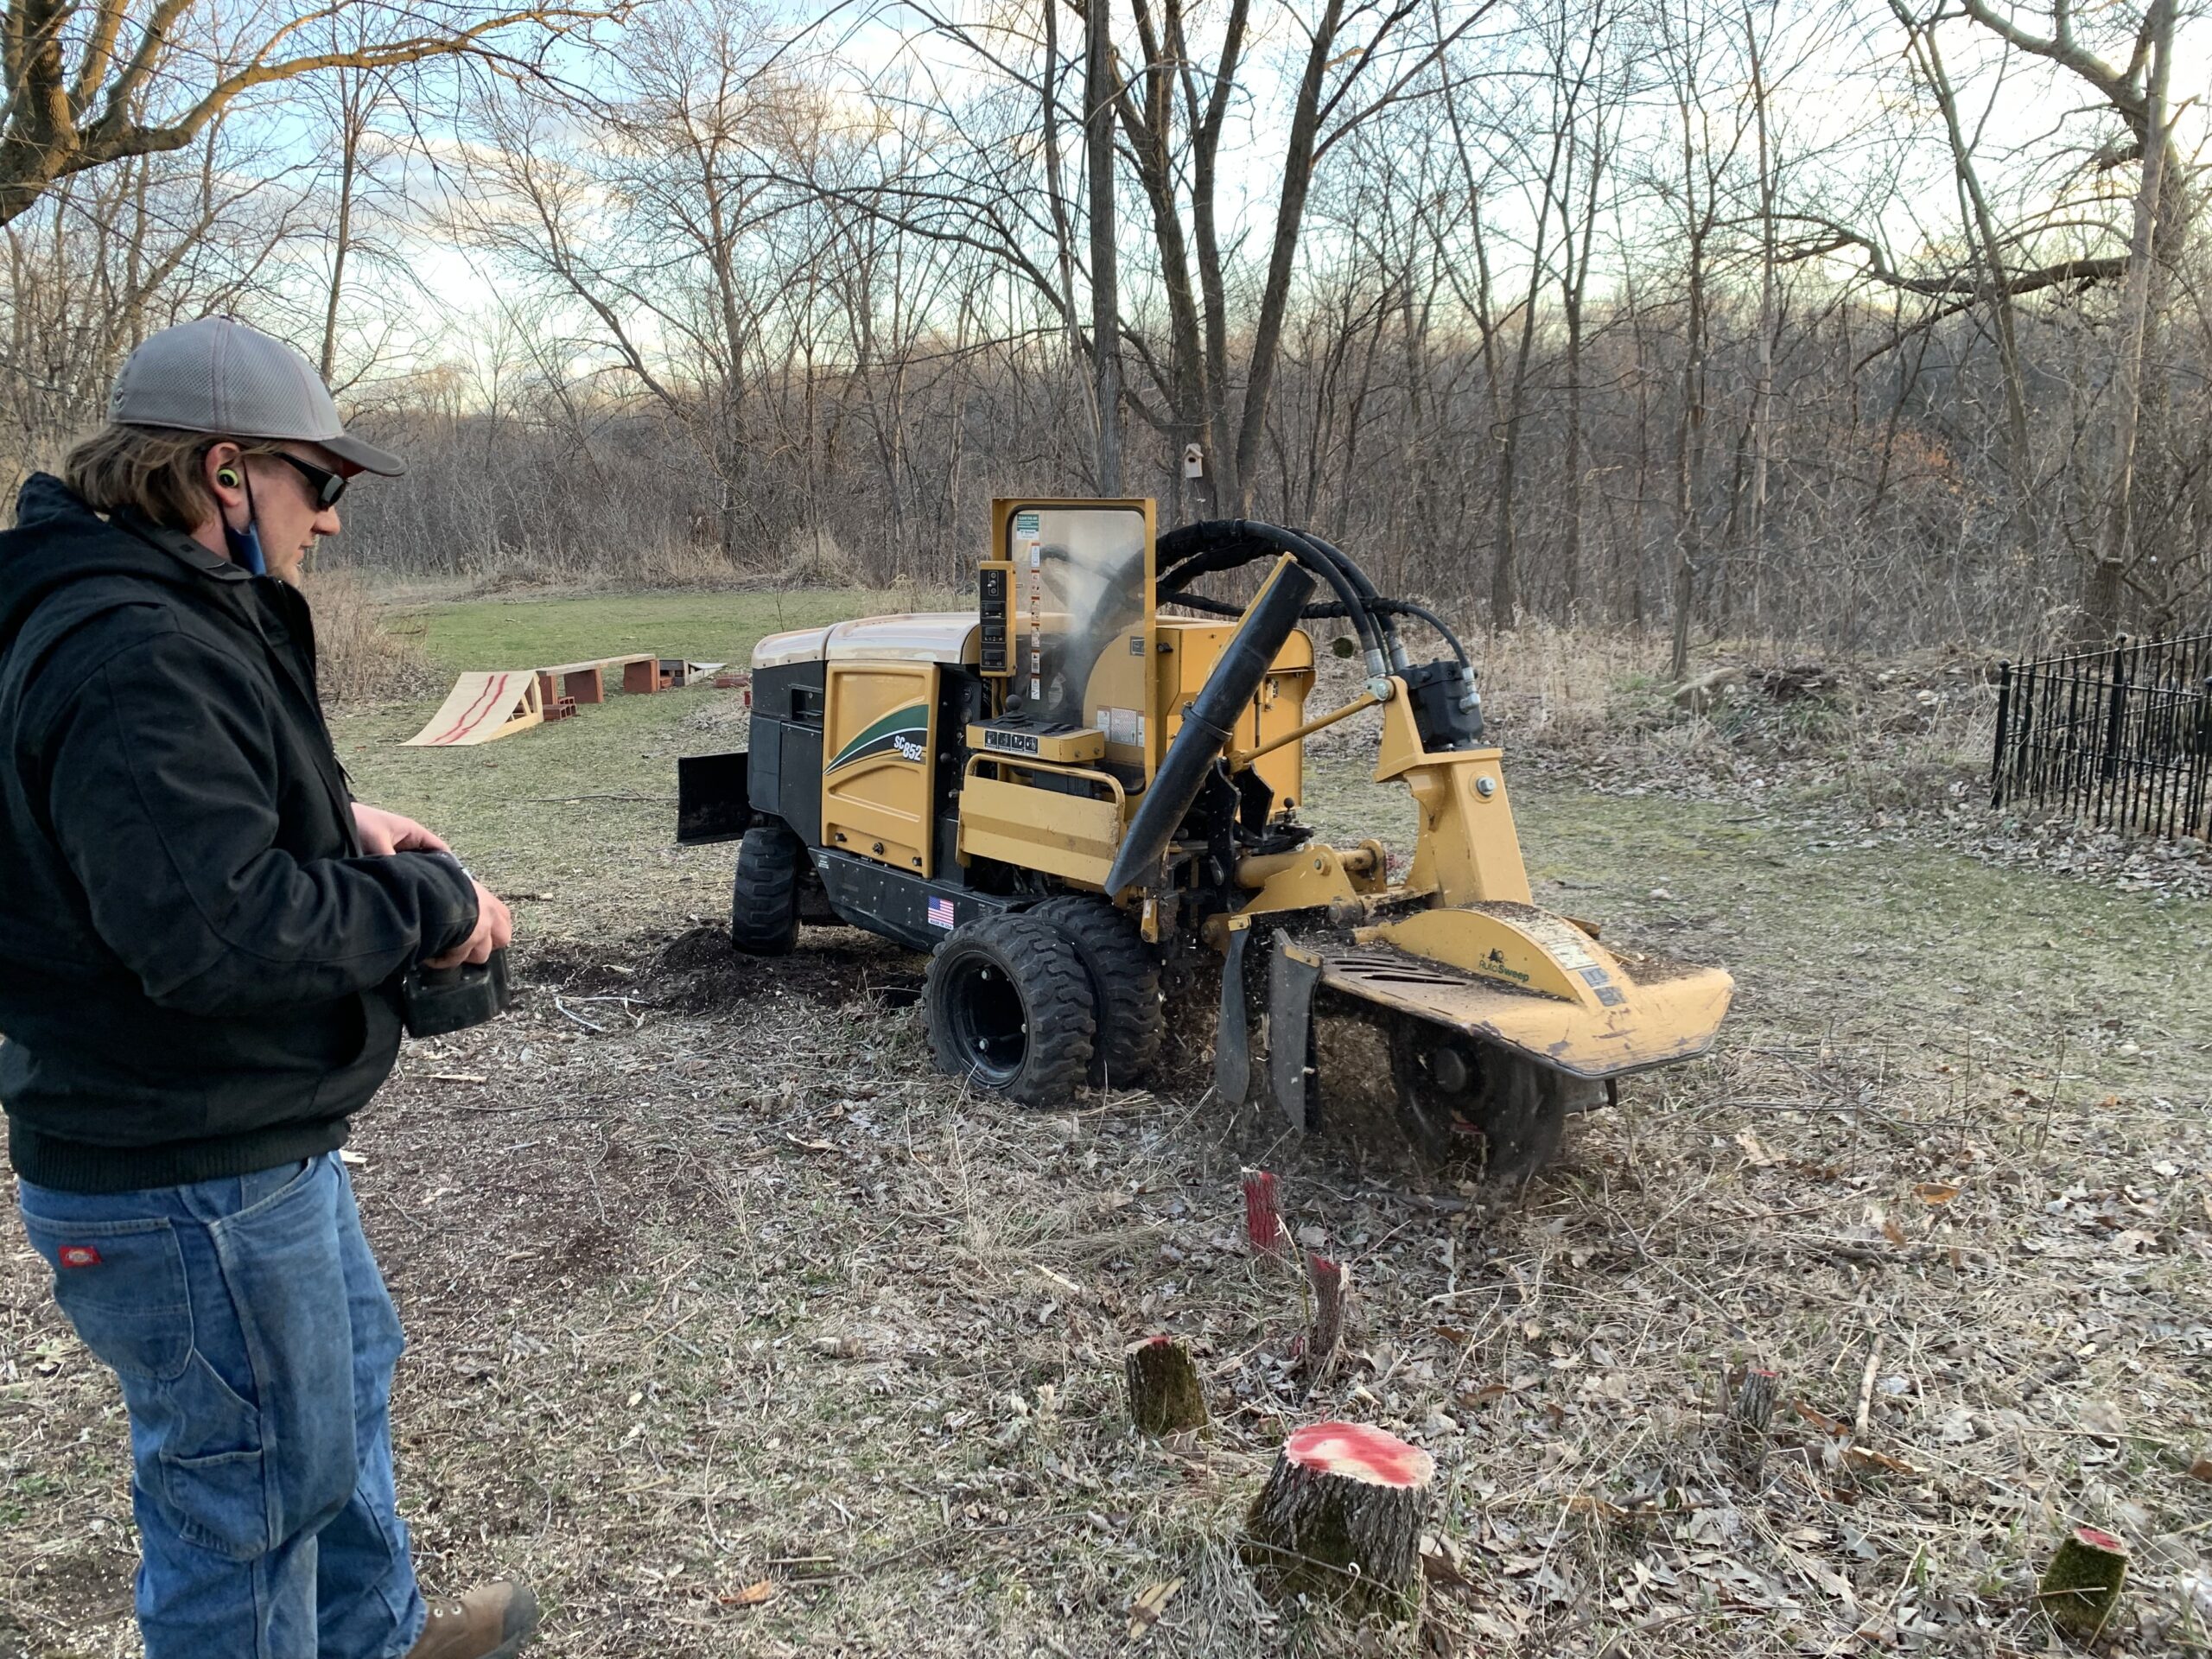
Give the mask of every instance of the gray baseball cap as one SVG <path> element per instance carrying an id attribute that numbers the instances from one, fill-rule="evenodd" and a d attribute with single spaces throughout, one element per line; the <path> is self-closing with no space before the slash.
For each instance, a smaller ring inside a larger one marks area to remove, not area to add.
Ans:
<path id="1" fill-rule="evenodd" d="M 238 439 L 288 440 L 316 443 L 353 468 L 391 477 L 404 471 L 398 457 L 346 433 L 334 402 L 312 366 L 293 348 L 230 317 L 211 316 L 157 332 L 130 353 L 118 373 L 111 397 L 108 416 L 115 423 L 175 428 Z"/>

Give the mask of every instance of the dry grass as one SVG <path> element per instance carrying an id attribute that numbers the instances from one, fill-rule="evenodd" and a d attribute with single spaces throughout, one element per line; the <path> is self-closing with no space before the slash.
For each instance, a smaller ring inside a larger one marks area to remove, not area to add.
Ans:
<path id="1" fill-rule="evenodd" d="M 355 574 L 344 567 L 326 567 L 309 575 L 303 584 L 315 619 L 320 689 L 327 703 L 336 706 L 384 702 L 427 695 L 436 684 L 437 676 L 423 648 L 420 633 L 397 622 Z"/>
<path id="2" fill-rule="evenodd" d="M 733 962 L 713 931 L 671 925 L 728 875 L 726 850 L 623 873 L 635 936 L 537 950 L 524 1006 L 501 1025 L 412 1049 L 358 1138 L 364 1208 L 411 1334 L 397 1402 L 404 1500 L 434 1585 L 518 1567 L 549 1592 L 548 1653 L 571 1656 L 1100 1654 L 1123 1651 L 1128 1605 L 1156 1580 L 1185 1580 L 1147 1645 L 1165 1655 L 1658 1655 L 2044 1650 L 2031 1580 L 2060 1528 L 2092 1521 L 2131 1540 L 2138 1576 L 2107 1648 L 2136 1655 L 2203 1649 L 2206 1383 L 2212 1372 L 2212 1014 L 2194 990 L 2209 932 L 2202 909 L 1977 863 L 1917 831 L 1821 798 L 1777 807 L 1740 779 L 1672 780 L 1673 723 L 1599 726 L 1514 780 L 1539 892 L 1630 944 L 1734 969 L 1739 1002 L 1713 1058 L 1631 1084 L 1512 1205 L 1494 1212 L 1346 1110 L 1301 1144 L 1260 1110 L 1226 1111 L 1205 1090 L 1204 995 L 1176 1007 L 1175 1071 L 1154 1091 L 1091 1094 L 1066 1113 L 1019 1114 L 931 1075 L 911 1007 L 918 960 L 847 929 L 810 931 L 787 962 Z M 0 1651 L 54 1659 L 129 1653 L 130 1532 L 120 1414 L 111 1384 L 68 1337 L 19 1242 L 0 1271 Z M 1287 1427 L 1332 1413 L 1384 1424 L 1435 1452 L 1446 1484 L 1435 1522 L 1450 1556 L 1414 1623 L 1361 1624 L 1261 1599 L 1234 1558 L 1238 1518 Z M 1249 1161 L 1280 1172 L 1293 1225 L 1353 1264 L 1361 1313 L 1349 1364 L 1309 1400 L 1289 1360 L 1303 1314 L 1296 1286 L 1240 1242 L 1236 1172 Z M 1208 1374 L 1216 1424 L 1184 1443 L 1142 1442 L 1122 1421 L 1119 1345 L 1154 1329 L 1187 1337 Z M 1402 835 L 1403 798 L 1376 793 L 1350 753 L 1322 754 L 1310 787 L 1335 832 Z M 1747 1363 L 1779 1370 L 1783 1407 L 1761 1457 L 1731 1435 L 1718 1405 Z M 1497 718 L 1574 730 L 1590 694 L 1565 660 L 1543 702 L 1492 677 Z M 1604 793 L 1568 780 L 1612 742 L 1627 760 Z M 1322 1084 L 1340 1105 L 1363 1090 L 1340 1065 Z"/>

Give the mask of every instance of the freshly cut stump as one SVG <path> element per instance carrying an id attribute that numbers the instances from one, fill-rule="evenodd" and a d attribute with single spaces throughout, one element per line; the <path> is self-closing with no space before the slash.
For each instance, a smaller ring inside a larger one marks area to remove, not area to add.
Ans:
<path id="1" fill-rule="evenodd" d="M 1272 1172 L 1248 1167 L 1243 1173 L 1242 1185 L 1244 1198 L 1248 1241 L 1255 1253 L 1280 1258 L 1285 1255 L 1289 1236 L 1280 1218 L 1278 1179 Z"/>
<path id="2" fill-rule="evenodd" d="M 1329 1421 L 1299 1429 L 1286 1440 L 1268 1481 L 1249 1511 L 1244 1559 L 1270 1586 L 1286 1593 L 1313 1592 L 1363 1600 L 1409 1599 L 1417 1581 L 1420 1535 L 1433 1497 L 1434 1461 L 1427 1452 L 1369 1426 Z"/>
<path id="3" fill-rule="evenodd" d="M 1350 1268 L 1316 1254 L 1307 1256 L 1308 1274 L 1315 1299 L 1315 1311 L 1306 1341 L 1306 1363 L 1309 1394 L 1327 1381 L 1340 1355 L 1351 1293 Z"/>
<path id="4" fill-rule="evenodd" d="M 2100 1634 L 2111 1618 L 2125 1584 L 2128 1563 L 2126 1547 L 2119 1538 L 2096 1529 L 2082 1526 L 2060 1544 L 2041 1580 L 2038 1600 L 2054 1625 L 2067 1635 L 2086 1642 Z"/>
<path id="5" fill-rule="evenodd" d="M 1125 1373 L 1131 1419 L 1141 1430 L 1155 1436 L 1204 1427 L 1209 1416 L 1195 1363 L 1181 1343 L 1163 1334 L 1132 1343 L 1125 1351 Z"/>

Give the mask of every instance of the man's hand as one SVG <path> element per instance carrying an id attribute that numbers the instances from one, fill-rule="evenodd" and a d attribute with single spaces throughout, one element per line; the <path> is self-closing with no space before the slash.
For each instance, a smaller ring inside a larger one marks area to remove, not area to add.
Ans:
<path id="1" fill-rule="evenodd" d="M 356 801 L 353 804 L 353 816 L 365 853 L 374 855 L 385 855 L 404 850 L 450 852 L 448 844 L 435 834 L 409 817 Z"/>
<path id="2" fill-rule="evenodd" d="M 478 915 L 474 929 L 462 944 L 437 957 L 427 960 L 423 965 L 435 969 L 486 962 L 494 950 L 504 949 L 512 941 L 512 922 L 511 913 L 502 899 L 472 877 L 478 901 Z"/>

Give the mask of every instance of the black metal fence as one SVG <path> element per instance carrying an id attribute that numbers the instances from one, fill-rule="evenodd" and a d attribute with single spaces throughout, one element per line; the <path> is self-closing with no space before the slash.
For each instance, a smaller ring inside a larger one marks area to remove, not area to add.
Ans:
<path id="1" fill-rule="evenodd" d="M 2120 831 L 2212 838 L 2212 632 L 2156 641 L 2119 640 L 2110 649 L 2002 664 L 1992 776 L 1993 804 L 2035 802 Z"/>

